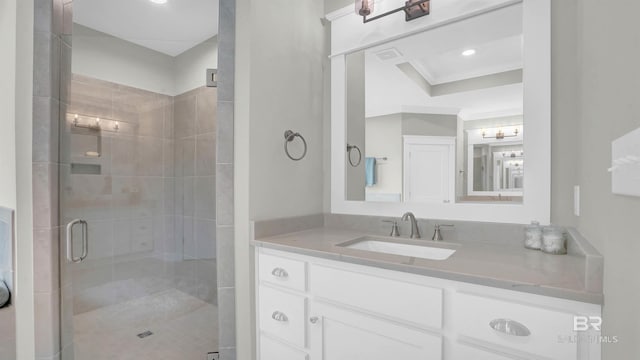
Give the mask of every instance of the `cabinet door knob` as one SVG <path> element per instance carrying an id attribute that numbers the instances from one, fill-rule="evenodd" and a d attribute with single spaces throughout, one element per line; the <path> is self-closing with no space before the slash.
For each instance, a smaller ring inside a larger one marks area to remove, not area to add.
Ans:
<path id="1" fill-rule="evenodd" d="M 272 275 L 276 277 L 283 278 L 284 278 L 288 277 L 288 274 L 286 270 L 281 268 L 274 268 L 272 272 Z"/>
<path id="2" fill-rule="evenodd" d="M 311 317 L 309 320 L 312 324 L 316 324 L 318 322 L 319 318 L 314 316 L 315 317 Z"/>
<path id="3" fill-rule="evenodd" d="M 288 317 L 283 313 L 279 311 L 274 311 L 272 315 L 272 318 L 277 321 L 282 322 L 286 322 L 288 321 Z"/>
<path id="4" fill-rule="evenodd" d="M 489 324 L 491 328 L 498 332 L 513 336 L 525 337 L 531 334 L 530 330 L 524 325 L 516 321 L 507 319 L 494 319 Z"/>

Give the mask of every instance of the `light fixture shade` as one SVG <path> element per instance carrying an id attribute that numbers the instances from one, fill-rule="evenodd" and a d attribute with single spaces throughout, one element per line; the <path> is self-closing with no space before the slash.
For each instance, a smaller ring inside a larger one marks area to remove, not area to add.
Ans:
<path id="1" fill-rule="evenodd" d="M 357 15 L 364 16 L 368 16 L 372 14 L 374 10 L 374 0 L 355 0 L 355 11 Z"/>
<path id="2" fill-rule="evenodd" d="M 407 0 L 405 3 L 405 20 L 410 21 L 421 17 L 430 14 L 430 0 Z"/>

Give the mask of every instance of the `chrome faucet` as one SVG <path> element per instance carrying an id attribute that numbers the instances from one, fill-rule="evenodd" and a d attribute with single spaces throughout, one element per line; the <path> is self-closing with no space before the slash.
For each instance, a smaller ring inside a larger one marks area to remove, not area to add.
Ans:
<path id="1" fill-rule="evenodd" d="M 421 238 L 420 233 L 416 219 L 413 213 L 409 212 L 406 212 L 402 217 L 402 221 L 405 221 L 410 220 L 411 224 L 411 229 L 410 238 Z"/>

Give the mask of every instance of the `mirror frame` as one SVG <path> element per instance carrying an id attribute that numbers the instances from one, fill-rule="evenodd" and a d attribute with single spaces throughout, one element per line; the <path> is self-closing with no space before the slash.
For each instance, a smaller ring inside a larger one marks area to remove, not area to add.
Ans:
<path id="1" fill-rule="evenodd" d="M 408 210 L 420 218 L 526 224 L 535 219 L 544 225 L 550 223 L 551 189 L 551 0 L 481 0 L 468 5 L 465 1 L 449 4 L 434 4 L 431 15 L 412 22 L 405 22 L 402 16 L 389 16 L 370 24 L 363 24 L 360 18 L 353 13 L 353 6 L 348 6 L 326 16 L 331 23 L 331 213 L 398 217 Z M 527 164 L 523 191 L 524 195 L 522 204 L 470 203 L 433 204 L 421 203 L 394 203 L 355 201 L 346 200 L 345 146 L 346 140 L 346 56 L 351 53 L 375 46 L 497 9 L 519 3 L 523 3 L 523 53 L 524 119 L 525 135 L 524 148 Z M 377 10 L 384 12 L 386 7 L 393 7 L 392 1 L 383 1 Z"/>

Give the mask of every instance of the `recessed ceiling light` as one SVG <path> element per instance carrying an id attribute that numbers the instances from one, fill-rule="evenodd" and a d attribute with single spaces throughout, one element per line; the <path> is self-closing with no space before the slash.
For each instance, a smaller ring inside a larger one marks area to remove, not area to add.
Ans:
<path id="1" fill-rule="evenodd" d="M 148 0 L 151 2 L 157 4 L 166 4 L 168 0 Z"/>
<path id="2" fill-rule="evenodd" d="M 464 56 L 471 56 L 475 54 L 476 54 L 476 50 L 474 49 L 469 49 L 462 52 L 463 57 Z"/>

